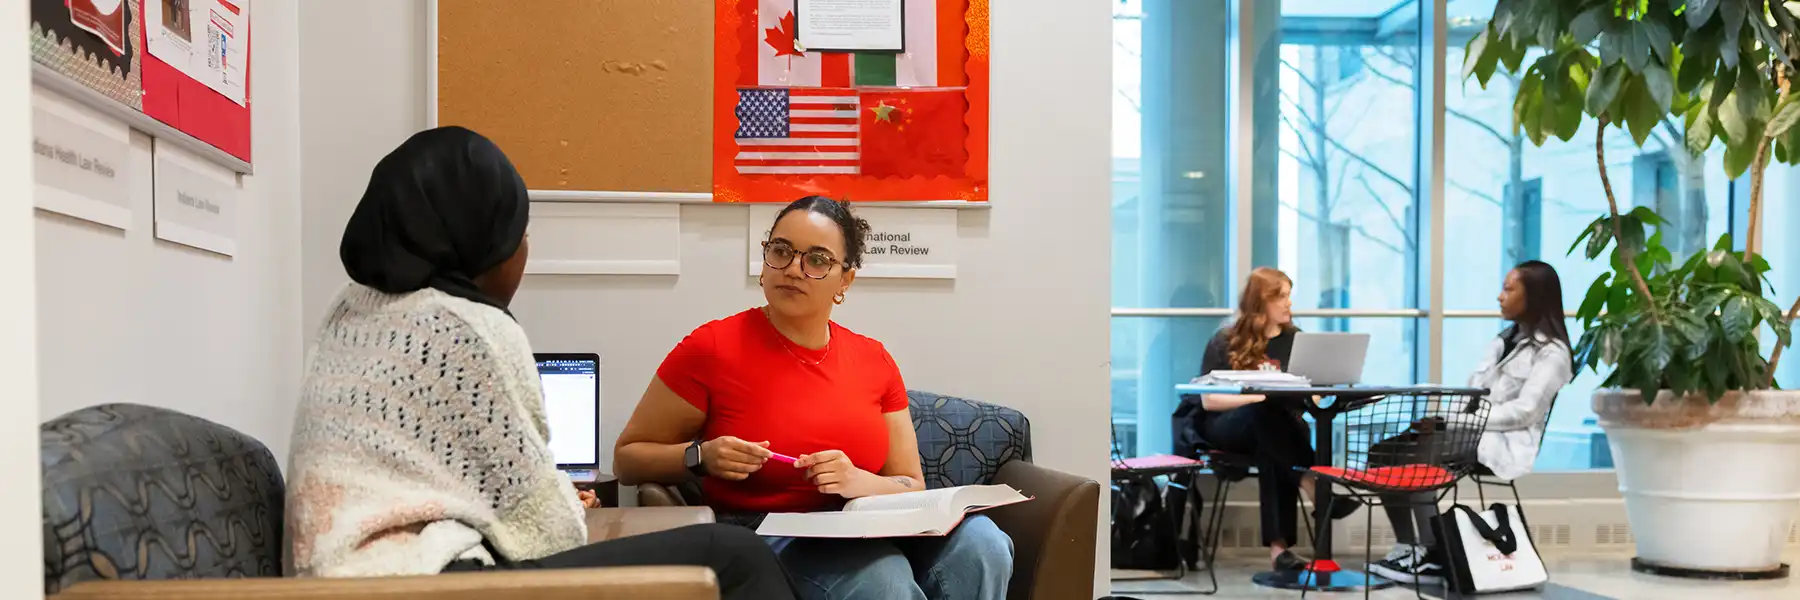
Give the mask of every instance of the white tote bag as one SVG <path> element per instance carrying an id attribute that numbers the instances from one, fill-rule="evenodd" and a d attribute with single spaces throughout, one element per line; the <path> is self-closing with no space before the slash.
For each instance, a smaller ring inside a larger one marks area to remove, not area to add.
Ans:
<path id="1" fill-rule="evenodd" d="M 1487 511 L 1479 512 L 1465 505 L 1455 505 L 1440 517 L 1440 537 L 1449 555 L 1454 587 L 1462 594 L 1490 593 L 1535 588 L 1547 583 L 1547 573 L 1529 535 L 1529 530 L 1517 506 L 1496 502 Z"/>

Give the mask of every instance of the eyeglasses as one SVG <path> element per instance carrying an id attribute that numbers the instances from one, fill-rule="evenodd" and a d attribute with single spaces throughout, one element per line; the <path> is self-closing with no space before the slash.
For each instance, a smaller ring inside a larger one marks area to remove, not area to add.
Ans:
<path id="1" fill-rule="evenodd" d="M 762 243 L 764 264 L 776 270 L 784 270 L 793 263 L 797 256 L 803 256 L 801 263 L 801 270 L 806 277 L 814 279 L 823 279 L 831 273 L 833 266 L 841 263 L 825 250 L 812 250 L 801 254 L 789 244 L 776 241 L 766 241 Z"/>

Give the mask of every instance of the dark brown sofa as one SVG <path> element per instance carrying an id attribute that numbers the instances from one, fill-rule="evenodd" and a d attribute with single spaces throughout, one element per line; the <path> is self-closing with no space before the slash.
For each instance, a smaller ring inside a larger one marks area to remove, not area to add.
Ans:
<path id="1" fill-rule="evenodd" d="M 911 412 L 918 439 L 926 483 L 931 489 L 962 485 L 1007 484 L 1035 500 L 986 512 L 1015 542 L 1015 566 L 1008 593 L 1011 600 L 1042 600 L 1093 597 L 1099 486 L 1092 480 L 1031 464 L 1030 422 L 1017 410 L 976 401 L 915 391 L 908 393 Z M 690 484 L 674 487 L 651 484 L 637 486 L 640 506 L 703 506 L 697 486 Z"/>

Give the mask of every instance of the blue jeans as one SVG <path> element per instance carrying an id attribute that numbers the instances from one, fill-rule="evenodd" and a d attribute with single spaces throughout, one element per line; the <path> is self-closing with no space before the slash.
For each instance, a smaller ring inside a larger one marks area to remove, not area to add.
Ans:
<path id="1" fill-rule="evenodd" d="M 910 599 L 951 600 L 1005 600 L 1013 564 L 1013 547 L 1011 538 L 984 515 L 970 515 L 947 537 L 862 539 L 765 538 L 794 579 L 796 596 L 803 600 L 893 600 Z"/>

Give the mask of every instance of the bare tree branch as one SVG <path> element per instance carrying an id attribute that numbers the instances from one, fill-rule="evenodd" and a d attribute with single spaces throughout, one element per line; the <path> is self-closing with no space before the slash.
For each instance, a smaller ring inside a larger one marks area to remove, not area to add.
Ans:
<path id="1" fill-rule="evenodd" d="M 1503 208 L 1505 203 L 1492 195 L 1445 178 L 1447 185 L 1465 193 L 1485 200 L 1490 203 Z"/>
<path id="2" fill-rule="evenodd" d="M 1359 224 L 1349 226 L 1352 231 L 1370 242 L 1403 256 L 1407 253 L 1406 249 L 1396 245 L 1371 233 Z M 1300 216 L 1310 222 L 1324 224 L 1316 215 L 1309 213 L 1290 203 L 1282 202 L 1281 206 L 1293 211 Z"/>
<path id="3" fill-rule="evenodd" d="M 1501 132 L 1496 128 L 1469 114 L 1446 106 L 1445 110 L 1446 116 L 1452 116 L 1484 130 L 1503 144 L 1511 144 L 1511 138 Z M 1414 85 L 1413 83 L 1388 74 L 1372 66 L 1365 64 L 1365 70 L 1374 76 L 1394 84 L 1410 88 Z"/>
<path id="4" fill-rule="evenodd" d="M 1363 174 L 1359 173 L 1357 179 L 1373 201 L 1380 205 L 1382 212 L 1401 235 L 1409 248 L 1417 248 L 1416 241 L 1411 231 L 1393 211 L 1391 205 L 1374 189 Z"/>
<path id="5" fill-rule="evenodd" d="M 1380 166 L 1375 164 L 1331 137 L 1325 137 L 1327 143 L 1382 177 L 1405 190 L 1410 194 L 1414 191 L 1412 185 L 1400 179 Z"/>
<path id="6" fill-rule="evenodd" d="M 1140 103 L 1134 98 L 1133 98 L 1122 89 L 1115 88 L 1115 90 L 1121 98 L 1131 105 L 1132 108 L 1135 112 L 1142 113 L 1142 108 Z"/>
<path id="7" fill-rule="evenodd" d="M 1280 65 L 1289 70 L 1299 77 L 1302 83 L 1315 90 L 1321 90 L 1322 88 L 1316 81 L 1309 77 L 1300 69 L 1285 59 L 1280 59 Z"/>
<path id="8" fill-rule="evenodd" d="M 1284 115 L 1279 115 L 1280 122 L 1296 134 L 1295 137 L 1307 157 L 1305 163 L 1311 165 L 1319 164 L 1320 158 L 1318 154 L 1305 139 L 1305 135 L 1300 135 L 1302 130 Z"/>

